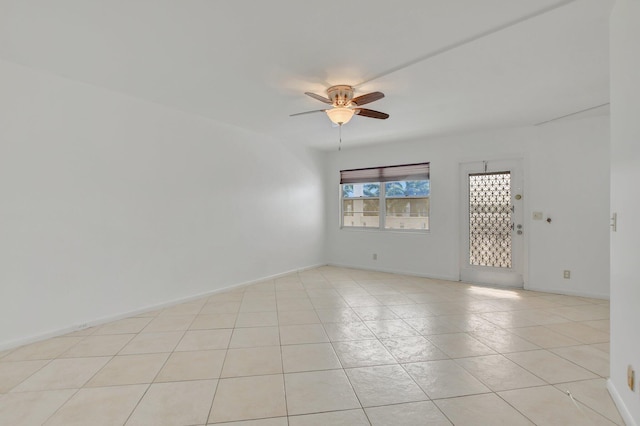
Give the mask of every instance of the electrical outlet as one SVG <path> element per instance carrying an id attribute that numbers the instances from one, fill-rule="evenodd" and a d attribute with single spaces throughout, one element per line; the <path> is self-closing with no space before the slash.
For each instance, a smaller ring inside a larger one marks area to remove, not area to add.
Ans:
<path id="1" fill-rule="evenodd" d="M 569 270 L 564 270 L 564 271 L 563 275 L 564 279 L 570 279 L 571 277 L 571 271 Z"/>
<path id="2" fill-rule="evenodd" d="M 631 391 L 633 391 L 636 389 L 634 388 L 635 382 L 634 384 L 635 378 L 635 373 L 632 366 L 630 365 L 629 364 L 627 373 L 628 385 Z"/>
<path id="3" fill-rule="evenodd" d="M 373 260 L 377 260 L 378 256 L 377 253 L 373 253 L 372 258 Z"/>

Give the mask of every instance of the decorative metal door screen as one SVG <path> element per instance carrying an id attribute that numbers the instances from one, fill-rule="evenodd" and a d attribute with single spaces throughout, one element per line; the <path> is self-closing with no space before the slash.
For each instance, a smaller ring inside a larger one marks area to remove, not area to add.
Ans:
<path id="1" fill-rule="evenodd" d="M 511 201 L 511 172 L 495 172 L 489 173 L 469 174 L 469 261 L 470 265 L 508 268 L 512 268 L 512 217 L 513 207 Z"/>

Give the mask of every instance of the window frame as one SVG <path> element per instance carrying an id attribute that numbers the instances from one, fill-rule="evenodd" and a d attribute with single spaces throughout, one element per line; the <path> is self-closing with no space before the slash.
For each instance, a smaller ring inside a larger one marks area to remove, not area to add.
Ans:
<path id="1" fill-rule="evenodd" d="M 339 223 L 340 230 L 366 231 L 365 230 L 388 232 L 413 233 L 429 233 L 431 229 L 431 207 L 430 203 L 431 197 L 431 191 L 430 162 L 405 165 L 376 167 L 364 169 L 340 170 L 341 178 L 339 186 L 339 212 L 340 216 Z M 429 204 L 427 213 L 428 227 L 423 229 L 419 228 L 387 228 L 387 200 L 393 200 L 395 199 L 427 199 Z M 378 199 L 378 227 L 366 226 L 357 226 L 345 225 L 345 212 L 344 208 L 346 200 L 366 200 L 369 199 Z M 409 181 L 427 181 L 429 186 L 428 195 L 424 196 L 386 196 L 386 187 L 388 182 L 406 182 Z M 378 197 L 369 197 L 365 196 L 353 197 L 345 197 L 344 185 L 354 185 L 355 184 L 379 184 L 379 192 Z M 419 167 L 426 168 L 426 179 L 424 175 L 415 176 L 409 175 L 404 178 L 401 175 L 394 179 L 381 179 L 385 171 L 394 168 L 405 168 L 414 166 Z M 343 173 L 354 172 L 362 172 L 378 172 L 381 180 L 377 181 L 362 181 L 364 180 L 343 183 Z"/>

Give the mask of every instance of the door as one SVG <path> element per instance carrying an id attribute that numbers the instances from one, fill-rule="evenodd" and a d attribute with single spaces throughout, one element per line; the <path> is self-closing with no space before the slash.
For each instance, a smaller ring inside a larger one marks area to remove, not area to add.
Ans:
<path id="1" fill-rule="evenodd" d="M 461 203 L 462 209 L 460 267 L 460 280 L 465 282 L 480 283 L 523 288 L 524 242 L 523 208 L 523 177 L 521 160 L 497 160 L 461 164 Z"/>

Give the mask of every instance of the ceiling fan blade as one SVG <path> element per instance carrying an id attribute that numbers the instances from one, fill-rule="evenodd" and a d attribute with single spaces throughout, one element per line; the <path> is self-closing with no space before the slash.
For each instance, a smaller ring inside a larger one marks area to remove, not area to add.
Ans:
<path id="1" fill-rule="evenodd" d="M 296 113 L 290 115 L 291 117 L 296 116 L 308 114 L 319 112 L 324 112 L 327 110 L 321 109 L 320 110 L 316 110 L 308 111 L 304 112 Z"/>
<path id="2" fill-rule="evenodd" d="M 361 116 L 379 119 L 385 119 L 389 118 L 389 114 L 369 109 L 361 108 L 354 108 L 355 114 L 357 114 Z"/>
<path id="3" fill-rule="evenodd" d="M 327 104 L 332 104 L 332 101 L 329 99 L 320 95 L 310 92 L 305 92 L 305 94 L 315 99 Z"/>
<path id="4" fill-rule="evenodd" d="M 385 95 L 381 92 L 373 92 L 371 93 L 365 94 L 357 97 L 351 100 L 351 103 L 356 105 L 359 106 L 376 101 L 383 98 Z"/>

